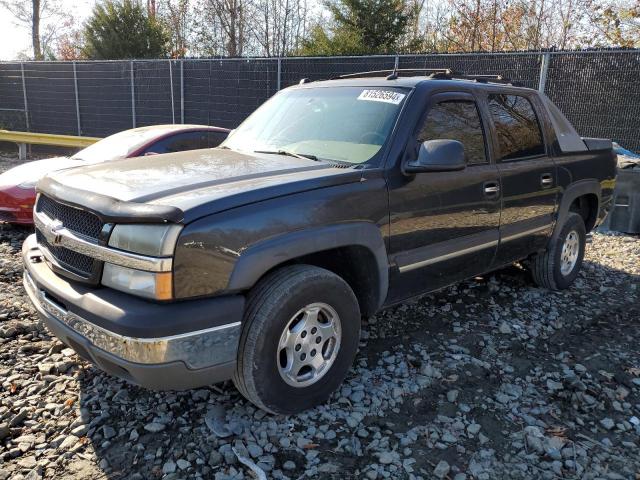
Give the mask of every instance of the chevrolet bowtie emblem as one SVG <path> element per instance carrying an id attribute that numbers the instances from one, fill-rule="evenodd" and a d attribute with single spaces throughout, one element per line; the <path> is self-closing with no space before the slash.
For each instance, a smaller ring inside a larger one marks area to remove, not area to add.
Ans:
<path id="1" fill-rule="evenodd" d="M 62 222 L 58 220 L 55 220 L 47 225 L 49 241 L 54 244 L 59 244 L 62 238 L 59 232 L 65 227 Z"/>

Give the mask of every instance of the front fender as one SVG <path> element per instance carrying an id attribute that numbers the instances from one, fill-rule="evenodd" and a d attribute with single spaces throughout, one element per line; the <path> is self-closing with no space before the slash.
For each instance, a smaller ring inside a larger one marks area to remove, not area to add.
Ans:
<path id="1" fill-rule="evenodd" d="M 250 288 L 267 272 L 276 266 L 306 255 L 341 247 L 354 246 L 364 247 L 372 253 L 375 260 L 378 277 L 377 307 L 380 308 L 386 297 L 388 288 L 388 265 L 385 244 L 379 229 L 375 224 L 367 222 L 355 222 L 312 228 L 285 234 L 257 243 L 243 252 L 238 259 L 230 277 L 226 290 L 233 291 L 242 291 Z"/>
<path id="2" fill-rule="evenodd" d="M 388 280 L 385 233 L 388 229 L 388 206 L 385 180 L 375 172 L 369 173 L 369 178 L 362 181 L 307 191 L 294 195 L 286 195 L 207 216 L 186 225 L 177 241 L 174 259 L 174 295 L 179 299 L 218 295 L 247 291 L 265 273 L 276 266 L 302 256 L 341 247 L 358 246 L 361 253 L 366 253 L 368 275 L 376 275 L 378 282 L 371 295 L 378 297 L 378 290 L 386 292 Z"/>

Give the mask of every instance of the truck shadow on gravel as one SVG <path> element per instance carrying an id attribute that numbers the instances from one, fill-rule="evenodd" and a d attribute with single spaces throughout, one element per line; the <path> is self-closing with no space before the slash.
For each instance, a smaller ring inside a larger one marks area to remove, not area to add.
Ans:
<path id="1" fill-rule="evenodd" d="M 254 408 L 228 383 L 188 392 L 151 392 L 119 381 L 85 364 L 78 375 L 80 409 L 87 425 L 86 436 L 102 473 L 109 478 L 253 478 L 247 467 L 240 465 L 233 449 L 252 461 L 271 478 L 409 478 L 413 476 L 451 478 L 462 472 L 469 478 L 587 478 L 607 472 L 625 479 L 640 468 L 637 446 L 640 430 L 632 419 L 640 417 L 640 335 L 639 276 L 588 260 L 575 286 L 565 292 L 550 292 L 535 288 L 522 268 L 511 267 L 379 313 L 364 324 L 361 348 L 354 369 L 330 403 L 297 416 L 274 417 Z"/>

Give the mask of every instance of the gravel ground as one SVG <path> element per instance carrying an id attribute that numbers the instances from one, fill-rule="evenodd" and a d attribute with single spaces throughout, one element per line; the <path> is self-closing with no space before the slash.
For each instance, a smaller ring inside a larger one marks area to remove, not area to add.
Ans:
<path id="1" fill-rule="evenodd" d="M 82 360 L 54 338 L 39 323 L 21 286 L 20 244 L 29 232 L 0 224 L 0 479 L 149 479 L 205 478 L 344 479 L 409 478 L 467 479 L 640 478 L 640 237 L 596 233 L 588 246 L 583 270 L 573 287 L 561 293 L 535 288 L 525 271 L 514 267 L 455 286 L 377 314 L 364 325 L 360 352 L 349 377 L 329 403 L 296 416 L 278 417 L 266 414 L 245 401 L 230 383 L 184 392 L 149 392 L 104 374 Z"/>

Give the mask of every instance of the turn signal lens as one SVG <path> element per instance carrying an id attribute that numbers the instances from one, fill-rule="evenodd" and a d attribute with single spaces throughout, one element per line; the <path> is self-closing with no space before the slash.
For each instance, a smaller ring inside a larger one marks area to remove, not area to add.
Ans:
<path id="1" fill-rule="evenodd" d="M 130 294 L 157 300 L 168 300 L 172 299 L 172 272 L 161 272 L 157 273 L 138 270 L 115 265 L 106 262 L 104 266 L 102 280 L 102 285 Z"/>

